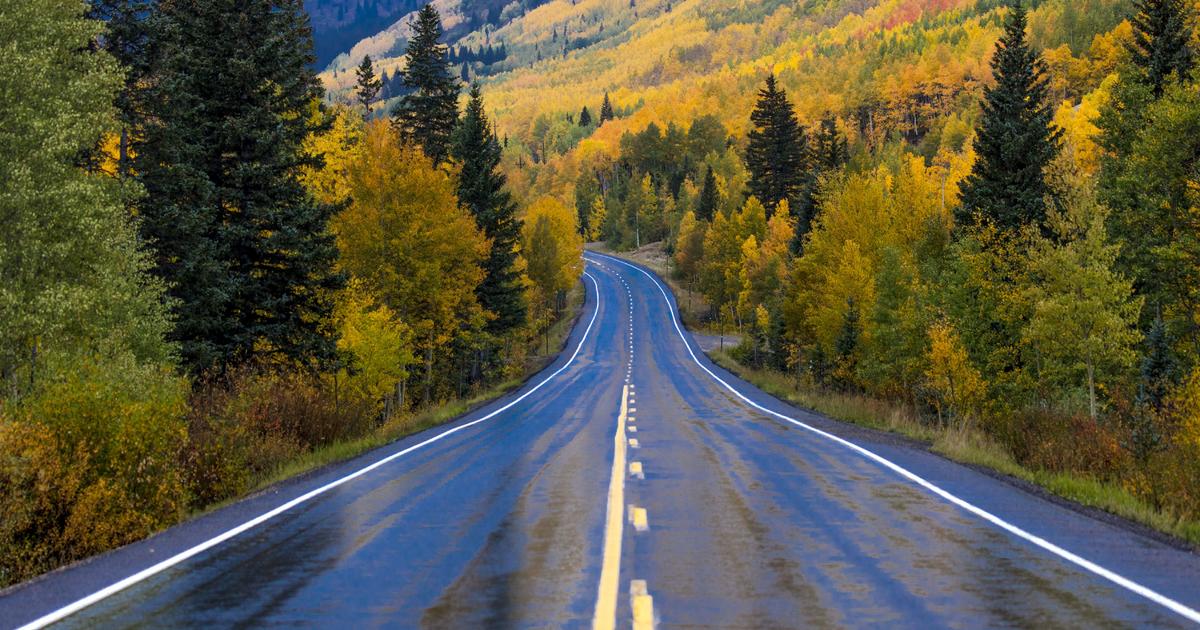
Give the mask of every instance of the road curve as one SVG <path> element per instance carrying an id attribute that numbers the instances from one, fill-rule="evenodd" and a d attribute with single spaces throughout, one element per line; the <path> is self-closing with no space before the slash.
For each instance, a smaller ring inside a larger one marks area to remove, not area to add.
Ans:
<path id="1" fill-rule="evenodd" d="M 318 625 L 410 627 L 640 627 L 646 625 L 728 627 L 1186 626 L 1200 604 L 1200 557 L 1030 493 L 882 434 L 834 422 L 777 401 L 710 363 L 677 326 L 671 299 L 651 274 L 615 259 L 589 253 L 586 308 L 561 358 L 521 389 L 444 427 L 432 429 L 350 461 L 292 481 L 138 543 L 0 593 L 0 626 L 56 621 L 65 627 Z"/>

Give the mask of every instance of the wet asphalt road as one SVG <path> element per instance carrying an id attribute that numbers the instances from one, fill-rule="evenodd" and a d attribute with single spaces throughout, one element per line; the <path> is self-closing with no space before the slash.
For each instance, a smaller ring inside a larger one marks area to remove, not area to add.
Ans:
<path id="1" fill-rule="evenodd" d="M 1189 624 L 1179 613 L 1009 533 L 845 446 L 750 407 L 701 368 L 672 323 L 669 305 L 651 278 L 621 263 L 589 254 L 588 303 L 562 358 L 519 391 L 453 423 L 289 483 L 149 539 L 0 594 L 0 625 L 18 627 L 380 460 L 435 439 L 85 608 L 61 622 L 64 627 L 291 626 L 478 628 L 590 626 L 596 606 L 617 418 L 627 377 L 633 388 L 629 460 L 642 463 L 645 477 L 625 480 L 624 502 L 646 509 L 648 530 L 626 526 L 620 551 L 616 627 L 631 625 L 630 580 L 644 580 L 659 624 L 668 627 L 1175 627 Z M 965 501 L 1185 607 L 1200 608 L 1200 557 L 1073 510 L 885 436 L 833 422 L 776 401 L 714 366 L 697 353 L 700 363 L 759 405 L 860 444 Z"/>

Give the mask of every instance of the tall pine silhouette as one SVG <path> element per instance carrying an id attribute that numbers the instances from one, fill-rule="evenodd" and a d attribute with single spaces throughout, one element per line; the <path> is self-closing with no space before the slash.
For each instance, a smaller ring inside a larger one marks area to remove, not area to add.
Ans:
<path id="1" fill-rule="evenodd" d="M 489 323 L 489 332 L 502 334 L 523 326 L 526 321 L 527 310 L 520 275 L 516 268 L 517 244 L 521 236 L 522 223 L 516 218 L 516 207 L 505 187 L 505 177 L 499 171 L 501 159 L 501 147 L 484 110 L 484 102 L 478 84 L 471 87 L 470 99 L 462 120 L 454 135 L 452 150 L 453 157 L 462 163 L 458 192 L 460 203 L 474 214 L 477 225 L 491 242 L 489 254 L 483 265 L 486 276 L 476 291 L 481 305 L 497 317 Z"/>
<path id="2" fill-rule="evenodd" d="M 327 327 L 331 309 L 327 297 L 344 283 L 333 267 L 338 252 L 327 225 L 334 208 L 314 201 L 299 181 L 301 167 L 319 162 L 303 152 L 302 143 L 314 130 L 306 111 L 323 93 L 314 73 L 311 32 L 301 0 L 179 0 L 162 4 L 157 28 L 161 52 L 150 106 L 153 124 L 147 126 L 145 142 L 135 164 L 147 194 L 138 207 L 143 235 L 155 251 L 155 272 L 168 282 L 175 305 L 176 326 L 172 336 L 181 343 L 183 359 L 193 371 L 221 370 L 238 363 L 283 358 L 308 364 L 328 362 L 336 355 L 335 339 Z"/>
<path id="3" fill-rule="evenodd" d="M 1015 229 L 1027 224 L 1042 226 L 1046 215 L 1045 197 L 1048 191 L 1044 170 L 1059 153 L 1061 130 L 1052 125 L 1053 111 L 1047 97 L 1047 83 L 1040 54 L 1031 49 L 1026 37 L 1026 9 L 1019 3 L 1011 9 L 991 63 L 996 84 L 985 89 L 982 115 L 975 144 L 977 159 L 963 186 L 958 219 L 960 225 L 970 225 L 979 220 L 989 221 L 1003 229 Z"/>
<path id="4" fill-rule="evenodd" d="M 746 154 L 746 163 L 751 176 L 749 183 L 750 193 L 761 201 L 768 210 L 768 217 L 780 201 L 788 200 L 790 205 L 796 206 L 805 187 L 806 169 L 806 136 L 787 97 L 785 90 L 778 86 L 774 74 L 767 77 L 765 87 L 760 91 L 756 106 L 751 115 L 752 128 L 748 135 L 749 141 Z"/>
<path id="5" fill-rule="evenodd" d="M 1134 40 L 1129 46 L 1131 60 L 1143 71 L 1146 82 L 1150 85 L 1155 96 L 1160 96 L 1170 76 L 1174 74 L 1177 79 L 1186 79 L 1194 64 L 1194 58 L 1190 46 L 1190 30 L 1184 0 L 1135 0 L 1136 13 L 1131 22 L 1134 28 Z"/>
<path id="6" fill-rule="evenodd" d="M 696 212 L 696 217 L 704 221 L 711 222 L 713 219 L 719 202 L 716 178 L 712 167 L 708 166 L 702 186 Z"/>
<path id="7" fill-rule="evenodd" d="M 382 82 L 376 74 L 370 56 L 366 54 L 356 70 L 356 96 L 359 103 L 363 108 L 365 113 L 370 114 L 372 104 L 378 96 L 383 86 Z"/>
<path id="8" fill-rule="evenodd" d="M 599 120 L 599 124 L 603 125 L 604 122 L 614 119 L 614 111 L 610 99 L 609 94 L 606 92 L 604 96 L 600 111 Z"/>
<path id="9" fill-rule="evenodd" d="M 458 99 L 461 86 L 457 76 L 451 72 L 445 46 L 438 42 L 443 32 L 439 14 L 431 4 L 426 4 L 418 13 L 412 24 L 413 35 L 408 44 L 406 54 L 406 66 L 402 73 L 402 82 L 411 92 L 402 97 L 392 113 L 393 123 L 400 133 L 403 140 L 417 144 L 436 164 L 445 161 L 449 153 L 451 138 L 459 118 Z"/>

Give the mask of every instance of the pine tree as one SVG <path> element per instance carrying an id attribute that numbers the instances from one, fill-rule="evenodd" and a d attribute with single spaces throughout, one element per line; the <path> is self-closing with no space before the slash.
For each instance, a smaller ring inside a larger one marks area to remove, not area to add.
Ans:
<path id="1" fill-rule="evenodd" d="M 413 34 L 407 46 L 406 57 L 407 63 L 402 75 L 404 84 L 411 92 L 403 96 L 392 113 L 393 123 L 404 140 L 421 146 L 426 155 L 437 163 L 445 161 L 448 155 L 452 135 L 458 119 L 458 101 L 460 86 L 458 79 L 451 74 L 445 48 L 439 41 L 443 32 L 439 14 L 431 4 L 427 4 L 419 11 L 412 25 Z"/>
<path id="2" fill-rule="evenodd" d="M 1141 398 L 1156 412 L 1161 413 L 1169 393 L 1179 381 L 1180 373 L 1180 366 L 1172 348 L 1173 340 L 1162 317 L 1158 314 L 1146 335 L 1144 343 L 1145 351 L 1140 364 L 1141 388 Z"/>
<path id="3" fill-rule="evenodd" d="M 850 298 L 847 304 L 847 310 L 844 317 L 843 324 L 835 343 L 835 349 L 837 360 L 834 376 L 839 389 L 848 390 L 854 387 L 857 365 L 857 355 L 861 332 L 860 314 L 859 309 L 854 299 Z"/>
<path id="4" fill-rule="evenodd" d="M 578 123 L 580 127 L 589 127 L 592 123 L 592 117 L 590 112 L 586 106 L 584 106 L 581 111 L 579 115 L 579 121 Z"/>
<path id="5" fill-rule="evenodd" d="M 707 169 L 700 195 L 699 201 L 697 205 L 696 216 L 700 221 L 711 222 L 719 204 L 719 194 L 715 174 L 713 169 L 710 165 Z"/>
<path id="6" fill-rule="evenodd" d="M 1136 0 L 1134 5 L 1137 12 L 1131 21 L 1134 28 L 1134 40 L 1128 47 L 1132 61 L 1144 72 L 1145 79 L 1152 88 L 1155 97 L 1161 96 L 1165 85 L 1173 74 L 1177 80 L 1186 79 L 1194 64 L 1194 58 L 1190 46 L 1191 33 L 1188 23 L 1187 6 L 1183 0 Z"/>
<path id="7" fill-rule="evenodd" d="M 800 125 L 784 90 L 778 86 L 774 74 L 767 77 L 765 88 L 760 90 L 758 101 L 751 115 L 752 130 L 748 134 L 748 145 L 746 153 L 746 163 L 751 176 L 749 184 L 750 193 L 761 201 L 765 207 L 773 210 L 781 201 L 788 200 L 790 205 L 797 205 L 804 190 L 807 166 L 805 133 Z"/>
<path id="8" fill-rule="evenodd" d="M 89 18 L 103 22 L 105 29 L 95 43 L 114 58 L 126 70 L 124 86 L 115 99 L 119 119 L 122 125 L 118 145 L 118 173 L 124 177 L 131 174 L 131 156 L 134 150 L 134 145 L 140 137 L 145 123 L 145 110 L 143 102 L 145 94 L 145 81 L 150 72 L 150 65 L 153 54 L 151 47 L 152 40 L 147 31 L 147 23 L 153 7 L 152 0 L 90 0 Z"/>
<path id="9" fill-rule="evenodd" d="M 382 82 L 375 73 L 370 56 L 365 54 L 362 62 L 356 71 L 357 81 L 357 100 L 369 116 L 371 110 L 371 105 L 378 96 L 383 86 Z"/>
<path id="10" fill-rule="evenodd" d="M 599 125 L 602 125 L 606 122 L 614 119 L 614 112 L 609 95 L 606 91 L 600 111 Z"/>
<path id="11" fill-rule="evenodd" d="M 1011 230 L 1030 224 L 1044 227 L 1046 212 L 1045 198 L 1049 191 L 1045 178 L 1045 170 L 1059 153 L 1061 130 L 1052 125 L 1054 111 L 1048 100 L 1048 88 L 1040 55 L 1031 49 L 1026 38 L 1026 9 L 1018 3 L 1010 12 L 991 64 L 997 85 L 985 88 L 983 110 L 975 146 L 978 157 L 962 188 L 958 219 L 959 225 L 970 225 L 981 219 L 995 223 L 999 228 Z"/>
<path id="12" fill-rule="evenodd" d="M 315 131 L 311 117 L 301 114 L 322 98 L 322 86 L 314 74 L 311 31 L 300 0 L 179 0 L 160 5 L 161 58 L 151 102 L 152 125 L 148 126 L 145 143 L 134 164 L 147 193 L 138 208 L 143 235 L 155 250 L 156 273 L 167 282 L 176 301 L 174 339 L 181 343 L 184 361 L 194 371 L 223 370 L 234 364 L 278 357 L 304 363 L 328 364 L 336 354 L 334 334 L 328 329 L 330 294 L 344 283 L 333 267 L 338 252 L 327 225 L 335 208 L 315 201 L 300 183 L 301 168 L 319 163 L 319 158 L 305 154 L 301 143 Z"/>
<path id="13" fill-rule="evenodd" d="M 480 305 L 497 317 L 489 323 L 489 332 L 502 335 L 526 324 L 527 311 L 520 275 L 516 267 L 518 243 L 521 237 L 522 222 L 515 216 L 517 209 L 508 192 L 504 190 L 505 178 L 499 171 L 501 159 L 501 147 L 485 112 L 483 98 L 479 87 L 476 83 L 470 90 L 470 99 L 462 120 L 455 133 L 451 150 L 453 157 L 463 163 L 458 185 L 458 197 L 463 206 L 472 212 L 478 226 L 491 243 L 489 254 L 484 263 L 485 278 L 476 291 Z"/>

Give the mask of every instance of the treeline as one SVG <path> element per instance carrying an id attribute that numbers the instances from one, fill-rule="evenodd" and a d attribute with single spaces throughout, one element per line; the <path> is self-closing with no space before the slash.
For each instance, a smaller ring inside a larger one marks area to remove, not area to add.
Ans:
<path id="1" fill-rule="evenodd" d="M 520 376 L 538 365 L 545 330 L 565 312 L 565 294 L 579 281 L 582 245 L 572 211 L 552 199 L 538 200 L 522 215 L 498 169 L 501 149 L 477 87 L 460 112 L 460 84 L 450 71 L 436 11 L 426 5 L 408 49 L 407 89 L 390 121 L 364 122 L 361 109 L 322 106 L 323 91 L 312 70 L 312 38 L 301 2 L 281 0 L 155 3 L 138 0 L 32 0 L 0 12 L 0 34 L 11 47 L 0 63 L 0 117 L 7 121 L 0 142 L 0 508 L 0 585 L 151 534 L 206 506 L 243 493 L 298 457 L 338 441 L 399 432 L 417 412 Z M 368 91 L 381 88 L 368 62 L 359 78 Z"/>
<path id="2" fill-rule="evenodd" d="M 1058 104 L 1043 55 L 1029 42 L 1025 9 L 1010 8 L 991 62 L 992 76 L 965 137 L 943 137 L 933 150 L 898 133 L 885 143 L 849 142 L 855 123 L 833 118 L 802 126 L 785 91 L 770 77 L 760 92 L 745 141 L 735 141 L 724 164 L 711 152 L 700 169 L 678 129 L 668 143 L 658 128 L 623 138 L 618 165 L 642 164 L 641 186 L 628 186 L 633 168 L 604 169 L 609 179 L 585 174 L 577 184 L 578 208 L 608 209 L 600 235 L 622 249 L 665 236 L 677 281 L 702 294 L 707 306 L 692 317 L 744 337 L 733 356 L 747 366 L 779 371 L 818 389 L 894 400 L 919 411 L 933 428 L 987 436 L 1029 469 L 1078 474 L 1121 487 L 1177 520 L 1200 517 L 1200 301 L 1200 224 L 1195 219 L 1200 80 L 1195 67 L 1189 6 L 1180 0 L 1140 0 L 1128 24 L 1115 30 L 1120 54 L 1112 72 L 1076 103 Z M 658 139 L 678 161 L 655 165 L 654 142 L 634 142 L 640 135 Z"/>

